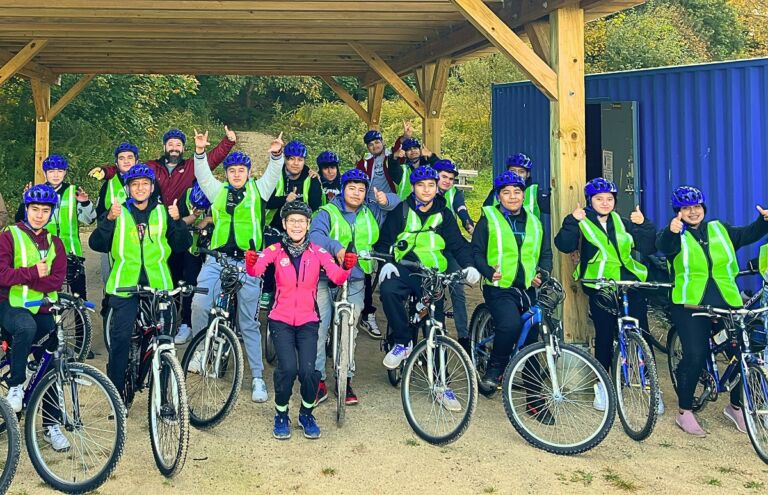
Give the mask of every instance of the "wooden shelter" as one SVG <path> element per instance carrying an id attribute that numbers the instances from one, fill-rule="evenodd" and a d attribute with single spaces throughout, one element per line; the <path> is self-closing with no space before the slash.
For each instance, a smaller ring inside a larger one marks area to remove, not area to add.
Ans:
<path id="1" fill-rule="evenodd" d="M 563 213 L 572 211 L 579 199 L 585 179 L 584 22 L 645 2 L 641 0 L 413 0 L 409 1 L 359 0 L 355 1 L 249 0 L 3 0 L 0 10 L 0 86 L 15 74 L 31 80 L 36 111 L 36 180 L 42 180 L 41 162 L 48 155 L 50 122 L 98 74 L 150 74 L 308 75 L 322 78 L 372 129 L 378 126 L 385 83 L 391 86 L 423 121 L 423 139 L 429 148 L 439 153 L 442 124 L 441 109 L 450 66 L 494 49 L 510 57 L 551 101 L 553 225 L 560 225 Z M 564 310 L 564 324 L 572 339 L 583 340 L 586 305 L 578 303 L 572 284 L 567 284 L 569 293 Z M 355 100 L 332 77 L 356 76 L 369 91 L 365 106 Z M 50 89 L 64 73 L 84 74 L 58 101 L 51 105 Z M 569 280 L 567 257 L 560 256 L 560 280 Z M 414 93 L 401 77 L 415 73 L 418 91 Z"/>

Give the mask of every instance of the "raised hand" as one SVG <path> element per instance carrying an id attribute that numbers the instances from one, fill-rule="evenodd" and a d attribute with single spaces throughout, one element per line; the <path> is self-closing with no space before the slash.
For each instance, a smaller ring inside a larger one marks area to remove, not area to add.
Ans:
<path id="1" fill-rule="evenodd" d="M 258 253 L 253 250 L 248 250 L 245 254 L 245 261 L 246 271 L 250 276 L 255 276 L 255 266 L 257 262 L 258 258 Z"/>
<path id="2" fill-rule="evenodd" d="M 97 180 L 104 180 L 105 176 L 105 173 L 102 167 L 98 166 L 93 168 L 88 172 L 88 176 Z"/>
<path id="3" fill-rule="evenodd" d="M 234 131 L 230 129 L 225 125 L 224 128 L 226 136 L 228 140 L 234 143 L 236 142 L 236 135 Z"/>
<path id="4" fill-rule="evenodd" d="M 411 122 L 412 121 L 404 121 L 403 124 L 404 132 L 404 136 L 407 138 L 411 138 L 413 135 L 413 126 Z"/>
<path id="5" fill-rule="evenodd" d="M 84 203 L 89 201 L 89 196 L 87 192 L 81 187 L 78 187 L 76 193 L 76 198 L 78 202 Z"/>
<path id="6" fill-rule="evenodd" d="M 23 192 L 24 193 L 26 193 L 33 185 L 33 183 L 32 182 L 28 182 L 25 186 Z"/>
<path id="7" fill-rule="evenodd" d="M 195 128 L 194 132 L 195 144 L 195 149 L 197 154 L 201 154 L 206 150 L 204 149 L 211 144 L 208 141 L 208 130 L 203 134 L 199 133 Z"/>
<path id="8" fill-rule="evenodd" d="M 684 226 L 682 219 L 682 212 L 678 212 L 677 216 L 672 219 L 670 223 L 669 228 L 672 233 L 678 234 L 682 233 Z"/>
<path id="9" fill-rule="evenodd" d="M 107 219 L 113 221 L 117 219 L 121 214 L 122 207 L 119 203 L 115 202 L 111 206 L 107 215 Z"/>
<path id="10" fill-rule="evenodd" d="M 635 209 L 630 215 L 630 221 L 635 224 L 639 225 L 643 223 L 645 219 L 644 220 L 644 216 L 641 211 L 639 205 L 637 205 Z"/>
<path id="11" fill-rule="evenodd" d="M 297 189 L 295 186 L 293 190 L 286 196 L 286 202 L 291 202 L 296 200 L 298 196 L 297 193 Z"/>
<path id="12" fill-rule="evenodd" d="M 318 172 L 312 169 L 309 169 L 308 175 L 310 179 L 314 179 L 319 177 L 319 176 Z"/>
<path id="13" fill-rule="evenodd" d="M 756 205 L 756 208 L 765 221 L 768 221 L 768 210 L 762 208 L 760 205 Z"/>
<path id="14" fill-rule="evenodd" d="M 406 155 L 405 151 L 401 148 L 395 153 L 395 157 L 399 159 L 401 159 L 405 157 Z"/>
<path id="15" fill-rule="evenodd" d="M 422 145 L 421 149 L 421 153 L 423 157 L 428 158 L 432 156 L 433 154 L 434 153 L 430 150 L 424 145 Z"/>
<path id="16" fill-rule="evenodd" d="M 577 207 L 576 208 L 572 213 L 573 217 L 578 221 L 581 221 L 586 218 L 586 211 L 581 207 L 580 203 L 577 203 Z"/>
<path id="17" fill-rule="evenodd" d="M 180 219 L 180 212 L 177 204 L 179 199 L 175 199 L 172 204 L 168 208 L 168 212 L 171 217 L 174 221 L 176 221 Z"/>
<path id="18" fill-rule="evenodd" d="M 386 193 L 385 193 L 375 187 L 373 189 L 377 203 L 382 207 L 387 205 L 388 203 L 388 199 Z"/>
<path id="19" fill-rule="evenodd" d="M 270 146 L 269 151 L 272 155 L 277 156 L 281 155 L 283 150 L 284 144 L 282 137 L 283 133 L 281 132 L 272 142 Z"/>

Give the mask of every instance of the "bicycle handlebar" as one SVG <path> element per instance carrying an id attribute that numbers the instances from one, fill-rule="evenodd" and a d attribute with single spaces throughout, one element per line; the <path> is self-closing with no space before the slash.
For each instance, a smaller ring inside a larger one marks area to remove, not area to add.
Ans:
<path id="1" fill-rule="evenodd" d="M 699 311 L 702 313 L 694 314 L 694 316 L 734 316 L 741 317 L 754 316 L 768 311 L 768 307 L 754 309 L 740 308 L 733 309 L 719 308 L 708 305 L 690 305 L 686 304 L 683 308 Z"/>
<path id="2" fill-rule="evenodd" d="M 651 282 L 632 281 L 618 280 L 603 278 L 597 279 L 581 279 L 581 283 L 589 283 L 605 287 L 609 286 L 620 287 L 625 287 L 641 289 L 671 288 L 675 285 L 671 283 Z"/>
<path id="3" fill-rule="evenodd" d="M 82 306 L 89 310 L 93 311 L 96 303 L 78 298 L 73 297 L 69 294 L 64 292 L 57 293 L 58 299 L 53 299 L 49 297 L 44 297 L 43 299 L 34 301 L 28 301 L 24 304 L 26 308 L 39 307 L 46 305 L 50 305 L 52 311 L 59 311 L 71 307 L 77 306 L 82 301 Z"/>
<path id="4" fill-rule="evenodd" d="M 194 286 L 192 285 L 180 285 L 179 287 L 169 290 L 152 288 L 154 287 L 144 286 L 122 287 L 116 289 L 116 293 L 121 293 L 139 295 L 144 294 L 155 295 L 159 295 L 167 297 L 172 297 L 181 293 L 189 294 L 193 293 L 206 294 L 209 292 L 208 288 Z"/>

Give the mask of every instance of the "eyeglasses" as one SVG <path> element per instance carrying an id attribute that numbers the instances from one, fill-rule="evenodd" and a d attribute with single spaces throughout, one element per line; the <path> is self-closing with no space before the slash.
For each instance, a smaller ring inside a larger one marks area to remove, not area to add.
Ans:
<path id="1" fill-rule="evenodd" d="M 293 225 L 305 225 L 308 223 L 307 219 L 303 218 L 290 218 L 285 220 L 286 224 Z"/>

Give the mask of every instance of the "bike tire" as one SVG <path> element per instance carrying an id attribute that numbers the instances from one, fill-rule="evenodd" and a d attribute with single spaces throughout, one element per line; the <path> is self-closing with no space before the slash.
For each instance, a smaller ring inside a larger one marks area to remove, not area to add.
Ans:
<path id="1" fill-rule="evenodd" d="M 524 372 L 531 376 L 530 367 L 535 366 L 535 360 L 543 361 L 546 367 L 547 344 L 539 342 L 525 347 L 518 352 L 505 369 L 503 385 L 503 401 L 506 414 L 516 431 L 529 443 L 535 447 L 548 452 L 560 455 L 573 455 L 585 452 L 597 446 L 605 439 L 613 424 L 616 413 L 616 398 L 607 373 L 596 359 L 586 352 L 570 344 L 559 344 L 560 352 L 556 359 L 555 365 L 562 398 L 558 399 L 551 397 L 545 400 L 541 390 L 546 390 L 545 386 L 531 392 L 536 395 L 554 418 L 553 425 L 544 425 L 535 418 L 539 413 L 534 409 L 532 414 L 528 412 L 528 391 L 521 405 L 514 395 L 525 386 L 517 385 L 519 379 L 525 383 Z M 552 438 L 566 438 L 561 434 L 556 434 L 554 426 L 569 428 L 567 423 L 580 425 L 580 429 L 585 429 L 585 420 L 576 417 L 576 412 L 564 411 L 567 405 L 584 408 L 588 414 L 595 414 L 595 425 L 585 437 L 570 441 L 555 442 Z M 608 400 L 605 411 L 600 412 L 593 409 L 593 386 L 597 383 L 602 383 L 607 395 Z M 585 379 L 582 375 L 572 379 L 564 376 L 566 371 L 575 371 L 578 363 L 585 367 L 583 372 L 591 374 Z M 582 386 L 573 390 L 565 388 L 569 384 L 576 384 Z M 540 374 L 540 378 L 548 378 L 550 374 L 548 369 L 545 377 Z M 551 377 L 547 389 L 552 390 Z M 554 434 L 548 438 L 542 438 L 544 434 Z"/>
<path id="2" fill-rule="evenodd" d="M 478 387 L 476 374 L 469 355 L 457 342 L 444 335 L 437 335 L 435 339 L 435 352 L 447 351 L 451 353 L 457 365 L 457 376 L 447 379 L 445 384 L 440 385 L 445 389 L 450 388 L 456 396 L 461 407 L 461 414 L 454 418 L 450 411 L 440 403 L 438 396 L 440 392 L 436 393 L 437 387 L 430 387 L 427 376 L 423 378 L 425 390 L 421 392 L 416 391 L 418 374 L 426 375 L 426 363 L 428 348 L 426 339 L 417 344 L 404 366 L 402 376 L 401 397 L 406 418 L 411 427 L 420 438 L 433 445 L 444 445 L 454 442 L 463 435 L 469 425 L 477 404 Z M 416 416 L 419 409 L 428 410 L 427 417 L 432 416 L 432 412 L 440 411 L 440 415 L 453 425 L 450 429 L 439 427 L 440 433 L 429 432 L 425 429 L 427 422 Z M 431 402 L 421 406 L 415 402 L 418 396 L 428 397 Z M 450 366 L 451 358 L 445 357 L 446 366 Z M 462 394 L 455 394 L 458 389 Z M 464 403 L 458 399 L 460 395 Z"/>
<path id="3" fill-rule="evenodd" d="M 660 398 L 660 388 L 656 364 L 649 346 L 640 334 L 635 331 L 626 331 L 627 366 L 631 368 L 629 373 L 629 385 L 624 380 L 622 359 L 618 341 L 613 350 L 612 376 L 613 384 L 616 394 L 619 418 L 626 434 L 635 441 L 640 441 L 650 436 L 655 426 L 657 419 L 657 409 Z M 645 371 L 645 384 L 639 384 L 639 371 L 636 371 L 641 355 L 644 359 Z M 630 410 L 633 397 L 637 398 L 638 406 L 643 409 L 634 417 L 634 413 Z M 647 389 L 647 401 L 645 392 Z"/>
<path id="4" fill-rule="evenodd" d="M 651 343 L 656 349 L 663 353 L 668 353 L 668 336 L 671 325 L 665 325 L 664 322 L 670 322 L 670 317 L 669 312 L 663 308 L 649 305 L 648 318 L 649 329 L 648 330 L 648 336 Z"/>
<path id="5" fill-rule="evenodd" d="M 764 463 L 768 464 L 768 412 L 768 368 L 750 362 L 747 369 L 747 378 L 743 379 L 742 396 L 743 411 L 747 432 L 753 447 L 757 454 Z M 762 414 L 757 412 L 761 410 Z"/>
<path id="6" fill-rule="evenodd" d="M 213 361 L 213 357 L 206 359 L 201 357 L 202 368 L 199 373 L 194 373 L 188 370 L 190 363 L 197 352 L 202 354 L 208 331 L 200 331 L 189 343 L 182 358 L 181 366 L 184 372 L 189 408 L 189 421 L 195 428 L 206 429 L 215 426 L 224 420 L 230 413 L 237 402 L 244 375 L 243 353 L 241 345 L 234 332 L 225 323 L 218 323 L 217 330 L 220 341 L 217 345 L 222 346 L 222 355 L 227 360 L 217 363 Z M 209 346 L 209 356 L 216 351 L 212 342 Z M 223 387 L 217 392 L 218 384 L 228 384 Z M 224 375 L 230 375 L 232 379 L 223 380 Z M 213 373 L 215 369 L 219 370 L 218 374 Z M 198 401 L 198 390 L 201 394 Z M 213 396 L 208 394 L 213 391 Z"/>
<path id="7" fill-rule="evenodd" d="M 493 347 L 493 340 L 483 343 L 494 335 L 491 314 L 489 309 L 485 303 L 481 303 L 475 309 L 472 314 L 470 321 L 470 332 L 471 352 L 470 357 L 479 379 L 485 375 L 492 351 Z M 489 389 L 479 382 L 479 390 L 483 395 L 488 396 L 496 392 L 494 389 Z"/>
<path id="8" fill-rule="evenodd" d="M 395 369 L 388 369 L 387 374 L 388 380 L 391 386 L 398 387 L 401 381 L 402 377 L 402 366 Z"/>
<path id="9" fill-rule="evenodd" d="M 11 406 L 4 397 L 0 397 L 0 425 L 0 444 L 7 443 L 7 451 L 4 456 L 0 451 L 0 457 L 3 457 L 3 462 L 2 471 L 0 474 L 0 494 L 5 494 L 11 485 L 17 469 L 20 458 L 21 448 L 21 434 L 16 414 L 13 410 Z"/>
<path id="10" fill-rule="evenodd" d="M 110 345 L 111 339 L 110 331 L 112 324 L 113 314 L 114 310 L 110 307 L 108 311 L 107 315 L 104 321 L 104 325 L 102 330 L 103 332 L 103 341 L 108 355 L 111 347 Z"/>
<path id="11" fill-rule="evenodd" d="M 336 422 L 338 427 L 343 426 L 345 420 L 346 410 L 347 377 L 349 369 L 350 361 L 349 357 L 350 351 L 349 339 L 352 330 L 351 325 L 350 316 L 348 312 L 344 311 L 341 315 L 337 332 L 336 333 L 338 341 L 336 346 L 337 352 L 334 370 L 336 377 Z"/>
<path id="12" fill-rule="evenodd" d="M 68 434 L 71 446 L 68 455 L 76 455 L 80 450 L 80 455 L 87 454 L 89 461 L 98 450 L 92 447 L 83 452 L 84 444 L 90 440 L 103 438 L 105 427 L 104 419 L 115 424 L 115 437 L 111 444 L 111 451 L 102 467 L 88 478 L 78 479 L 71 474 L 64 477 L 58 475 L 51 470 L 60 464 L 63 454 L 48 448 L 43 438 L 43 425 L 38 426 L 38 409 L 51 387 L 57 387 L 59 376 L 58 371 L 51 371 L 45 374 L 32 393 L 27 408 L 24 428 L 26 446 L 31 461 L 39 476 L 50 486 L 62 492 L 78 494 L 95 490 L 104 483 L 115 469 L 122 455 L 125 444 L 126 422 L 126 411 L 117 390 L 107 376 L 92 366 L 82 363 L 71 362 L 66 364 L 71 380 L 69 384 L 61 384 L 61 389 L 71 392 L 88 381 L 92 384 L 77 392 L 77 401 L 81 407 L 79 413 L 82 421 L 83 408 L 88 404 L 98 404 L 95 414 L 102 418 L 94 421 L 98 426 L 98 431 L 82 434 L 84 423 L 80 425 L 79 437 L 75 433 L 79 427 L 72 424 L 61 429 Z M 101 391 L 107 400 L 80 397 L 86 391 Z M 47 463 L 46 458 L 48 453 L 54 453 L 54 463 Z M 64 403 L 70 405 L 75 401 L 65 397 Z M 41 423 L 46 416 L 44 410 L 40 416 Z M 73 413 L 68 411 L 67 416 L 72 417 Z"/>
<path id="13" fill-rule="evenodd" d="M 82 362 L 85 360 L 92 346 L 92 322 L 89 314 L 87 310 L 76 307 L 69 307 L 62 312 L 62 321 L 67 349 L 71 351 L 75 360 Z M 79 324 L 81 327 L 81 335 L 77 336 L 77 328 Z"/>
<path id="14" fill-rule="evenodd" d="M 189 409 L 183 371 L 177 359 L 169 352 L 162 352 L 159 357 L 160 361 L 159 375 L 165 383 L 157 384 L 150 374 L 148 401 L 148 409 L 149 431 L 153 455 L 159 471 L 166 477 L 172 477 L 179 473 L 185 464 L 189 440 Z M 159 386 L 163 389 L 160 392 L 162 401 L 172 400 L 171 404 L 161 404 L 161 416 L 156 414 L 157 410 L 154 406 L 154 389 Z M 157 428 L 164 423 L 168 426 L 177 427 L 167 435 L 162 435 Z M 165 459 L 160 443 L 164 438 L 169 439 L 168 450 L 169 458 Z"/>
<path id="15" fill-rule="evenodd" d="M 277 358 L 277 354 L 272 333 L 270 326 L 268 318 L 266 323 L 265 340 L 265 358 L 270 365 L 274 364 Z"/>

